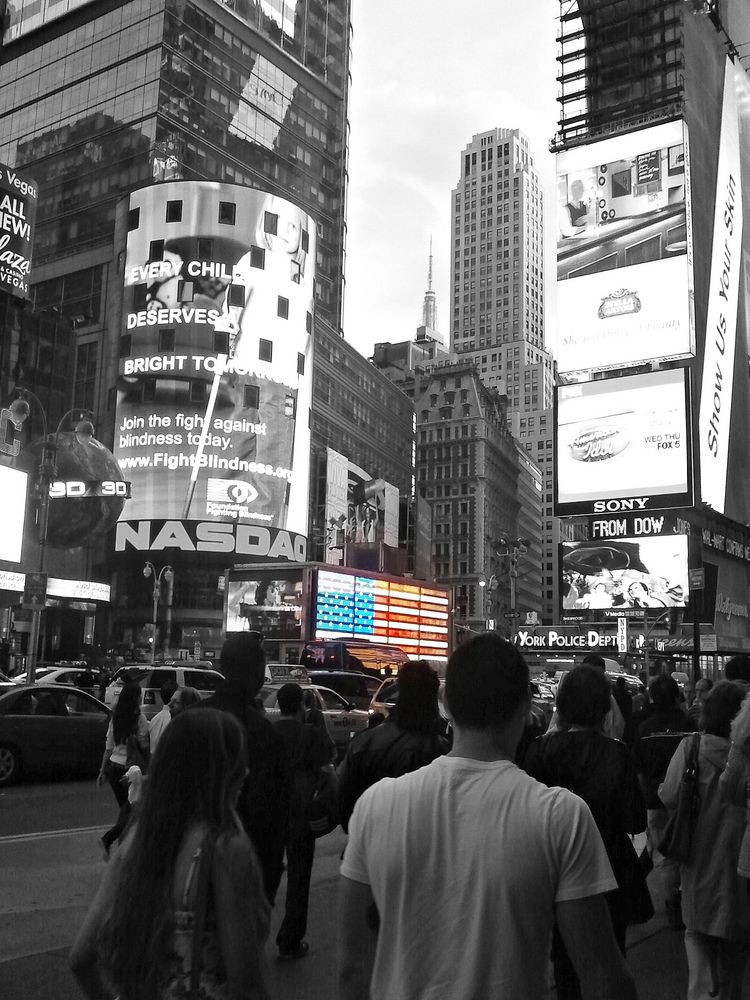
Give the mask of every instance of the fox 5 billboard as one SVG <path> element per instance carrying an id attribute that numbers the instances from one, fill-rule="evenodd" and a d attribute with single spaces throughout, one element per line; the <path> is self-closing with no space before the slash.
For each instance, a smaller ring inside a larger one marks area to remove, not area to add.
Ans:
<path id="1" fill-rule="evenodd" d="M 234 537 L 236 554 L 247 556 L 256 548 L 266 550 L 266 557 L 293 550 L 299 559 L 299 537 L 307 535 L 315 238 L 315 221 L 290 201 L 260 191 L 226 184 L 187 181 L 157 184 L 130 195 L 124 274 L 124 302 L 117 391 L 115 454 L 132 487 L 117 534 L 116 550 L 154 547 L 153 537 L 169 539 L 166 548 L 199 549 L 196 539 L 218 538 L 223 553 Z M 291 544 L 275 545 L 278 532 L 284 532 Z"/>
<path id="2" fill-rule="evenodd" d="M 554 510 L 556 516 L 583 515 L 645 511 L 664 508 L 693 506 L 692 451 L 688 369 L 679 368 L 560 386 L 556 388 L 555 427 L 556 432 Z"/>
<path id="3" fill-rule="evenodd" d="M 557 157 L 557 204 L 558 234 L 557 255 L 558 345 L 556 354 L 559 374 L 572 377 L 587 370 L 623 368 L 650 360 L 684 358 L 694 355 L 694 332 L 688 143 L 684 122 L 675 121 L 560 152 Z"/>

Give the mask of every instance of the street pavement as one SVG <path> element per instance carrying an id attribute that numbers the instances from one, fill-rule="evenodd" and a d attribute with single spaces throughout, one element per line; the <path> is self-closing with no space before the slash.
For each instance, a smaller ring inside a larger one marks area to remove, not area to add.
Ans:
<path id="1" fill-rule="evenodd" d="M 98 842 L 104 825 L 53 832 L 20 832 L 0 837 L 0 999 L 5 1000 L 80 1000 L 81 995 L 68 969 L 67 953 L 104 869 Z M 285 881 L 281 886 L 274 914 L 268 950 L 271 996 L 280 1000 L 320 1000 L 335 997 L 336 888 L 340 855 L 347 839 L 340 830 L 318 841 L 311 890 L 307 940 L 310 944 L 309 956 L 297 962 L 281 964 L 275 960 L 274 936 L 282 915 Z M 630 929 L 627 957 L 635 975 L 641 1000 L 685 1000 L 686 968 L 681 934 L 667 928 L 658 886 L 653 872 L 649 878 L 658 913 L 649 923 Z M 109 818 L 113 805 L 106 797 L 92 800 L 91 810 Z M 750 996 L 750 975 L 743 996 Z M 2 830 L 8 830 L 2 814 Z"/>

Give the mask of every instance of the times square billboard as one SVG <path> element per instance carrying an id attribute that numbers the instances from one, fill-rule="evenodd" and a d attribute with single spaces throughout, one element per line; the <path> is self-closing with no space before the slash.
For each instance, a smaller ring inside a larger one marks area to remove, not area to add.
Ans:
<path id="1" fill-rule="evenodd" d="M 130 195 L 118 372 L 114 453 L 132 488 L 116 530 L 116 551 L 201 552 L 235 556 L 239 561 L 305 561 L 308 514 L 315 234 L 315 221 L 289 201 L 258 190 L 218 183 L 186 181 L 156 184 Z"/>
<path id="2" fill-rule="evenodd" d="M 588 371 L 624 368 L 649 361 L 688 358 L 695 353 L 693 298 L 690 180 L 687 132 L 684 121 L 678 120 L 562 151 L 556 157 L 558 238 L 557 253 L 558 342 L 556 355 L 559 374 L 566 380 Z"/>

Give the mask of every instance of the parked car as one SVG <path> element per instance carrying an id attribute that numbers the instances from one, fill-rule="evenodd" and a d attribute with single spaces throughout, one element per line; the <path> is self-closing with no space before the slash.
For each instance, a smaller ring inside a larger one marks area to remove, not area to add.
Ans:
<path id="1" fill-rule="evenodd" d="M 93 687 L 98 688 L 101 678 L 100 671 L 79 667 L 57 667 L 52 669 L 44 668 L 42 672 L 35 675 L 35 683 L 51 683 L 66 684 L 74 686 L 82 686 L 87 690 L 89 685 L 80 685 L 81 677 L 88 674 L 93 678 Z M 27 684 L 26 672 L 13 680 L 17 684 Z"/>
<path id="2" fill-rule="evenodd" d="M 334 691 L 357 708 L 368 711 L 373 696 L 380 687 L 382 682 L 377 678 L 371 675 L 353 671 L 321 670 L 308 670 L 308 678 L 311 683 L 329 688 Z"/>
<path id="3" fill-rule="evenodd" d="M 351 703 L 329 688 L 311 684 L 301 683 L 303 690 L 308 689 L 314 692 L 317 705 L 326 717 L 330 727 L 330 732 L 336 744 L 339 755 L 342 755 L 350 739 L 355 735 L 368 727 L 369 717 L 368 711 L 354 707 Z M 259 694 L 265 710 L 271 722 L 280 715 L 277 702 L 278 692 L 282 685 L 279 681 L 272 684 L 264 684 Z"/>
<path id="4" fill-rule="evenodd" d="M 66 685 L 37 684 L 23 686 L 13 685 L 0 689 L 0 787 L 25 776 L 44 775 L 56 776 L 77 774 L 87 776 L 96 774 L 101 762 L 110 714 L 105 705 L 88 693 Z"/>
<path id="5" fill-rule="evenodd" d="M 184 665 L 177 664 L 173 665 L 127 665 L 117 670 L 105 691 L 105 704 L 111 709 L 116 702 L 125 680 L 136 680 L 143 690 L 142 711 L 149 720 L 160 711 L 163 706 L 160 691 L 162 685 L 171 680 L 179 687 L 189 686 L 197 689 L 202 698 L 208 698 L 224 684 L 224 677 L 218 671 L 201 667 L 190 661 L 186 661 Z"/>

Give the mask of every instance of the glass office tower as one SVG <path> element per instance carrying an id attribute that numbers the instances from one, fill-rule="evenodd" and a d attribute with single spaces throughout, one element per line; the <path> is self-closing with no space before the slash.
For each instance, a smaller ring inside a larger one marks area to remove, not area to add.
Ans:
<path id="1" fill-rule="evenodd" d="M 319 232 L 317 310 L 335 326 L 340 327 L 345 229 L 346 119 L 350 31 L 349 0 L 237 0 L 223 5 L 209 0 L 137 0 L 119 5 L 97 2 L 48 5 L 23 1 L 9 16 L 0 62 L 4 111 L 0 115 L 0 161 L 23 168 L 41 187 L 34 259 L 37 267 L 105 245 L 112 239 L 117 198 L 151 181 L 183 179 L 215 180 L 263 188 L 293 200 L 317 219 Z M 79 329 L 97 317 L 78 319 Z M 62 17 L 53 13 L 62 6 L 68 10 Z"/>
<path id="2" fill-rule="evenodd" d="M 117 208 L 127 194 L 150 184 L 171 181 L 209 181 L 260 189 L 298 205 L 316 223 L 315 322 L 340 335 L 342 314 L 351 0 L 23 0 L 14 0 L 6 12 L 0 59 L 0 162 L 22 169 L 39 187 L 30 309 L 52 311 L 70 321 L 75 339 L 69 402 L 95 410 L 97 436 L 107 445 L 113 441 L 124 260 L 116 239 Z M 176 634 L 188 620 L 196 626 L 195 640 L 216 648 L 220 641 L 222 596 L 219 587 L 225 556 L 209 556 L 175 568 L 174 606 L 175 646 L 194 638 Z M 150 591 L 142 576 L 144 553 L 114 568 L 111 548 L 100 547 L 91 553 L 91 577 L 112 583 L 112 617 L 97 613 L 97 638 L 121 641 L 149 619 Z M 72 356 L 69 346 L 51 366 L 61 372 Z"/>

